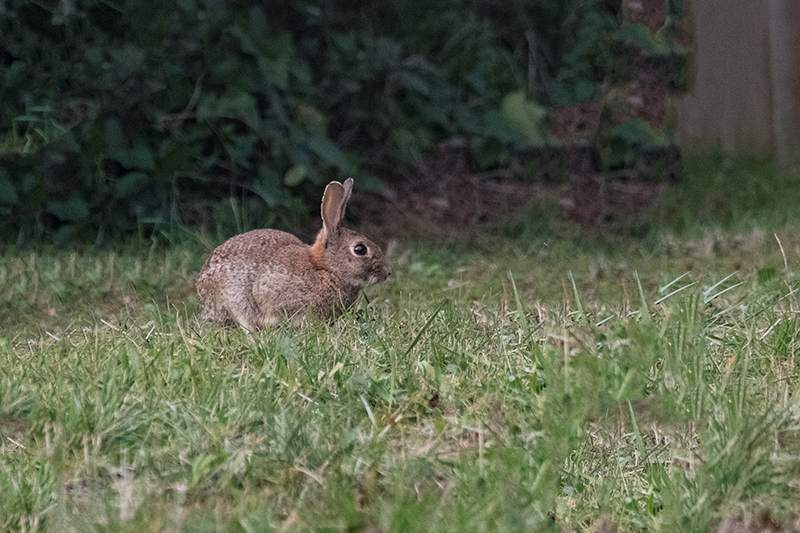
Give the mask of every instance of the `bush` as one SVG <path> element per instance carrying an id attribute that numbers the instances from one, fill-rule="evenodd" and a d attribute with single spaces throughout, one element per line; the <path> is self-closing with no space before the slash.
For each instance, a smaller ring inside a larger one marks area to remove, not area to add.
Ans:
<path id="1" fill-rule="evenodd" d="M 17 238 L 18 244 L 44 237 L 61 246 L 76 240 L 93 240 L 98 246 L 130 233 L 175 235 L 182 226 L 215 229 L 223 236 L 258 226 L 296 227 L 317 202 L 322 184 L 354 175 L 362 188 L 379 185 L 374 175 L 392 179 L 411 169 L 437 142 L 456 135 L 465 139 L 481 168 L 504 165 L 515 148 L 543 138 L 543 112 L 525 96 L 553 106 L 593 95 L 590 89 L 612 69 L 613 58 L 599 46 L 620 23 L 619 7 L 602 0 L 566 2 L 555 8 L 550 1 L 448 0 L 432 4 L 421 0 L 380 0 L 367 5 L 345 0 L 320 0 L 252 3 L 232 0 L 182 0 L 173 4 L 148 0 L 115 3 L 87 0 L 54 3 L 8 0 L 0 8 L 0 27 L 6 46 L 0 57 L 0 124 L 8 125 L 0 134 L 0 152 L 14 153 L 0 160 L 0 221 L 12 222 L 0 229 L 1 238 Z"/>

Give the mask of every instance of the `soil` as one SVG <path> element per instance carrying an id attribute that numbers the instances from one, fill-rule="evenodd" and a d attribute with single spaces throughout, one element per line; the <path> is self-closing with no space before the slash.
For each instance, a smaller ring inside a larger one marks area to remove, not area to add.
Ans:
<path id="1" fill-rule="evenodd" d="M 436 152 L 420 163 L 415 171 L 406 178 L 393 180 L 385 190 L 378 192 L 362 192 L 351 201 L 350 213 L 365 225 L 379 229 L 384 238 L 450 240 L 479 234 L 484 235 L 506 230 L 514 217 L 537 204 L 546 203 L 553 205 L 568 186 L 564 184 L 529 183 L 519 180 L 510 169 L 488 173 L 475 171 L 468 151 L 461 139 L 451 139 L 440 144 Z"/>
<path id="2" fill-rule="evenodd" d="M 648 28 L 653 34 L 664 25 L 665 21 L 664 0 L 628 0 L 626 5 L 632 23 L 642 24 Z"/>

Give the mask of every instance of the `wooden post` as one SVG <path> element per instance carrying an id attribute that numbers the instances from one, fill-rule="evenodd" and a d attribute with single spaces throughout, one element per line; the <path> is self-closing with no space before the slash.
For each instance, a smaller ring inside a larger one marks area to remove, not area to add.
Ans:
<path id="1" fill-rule="evenodd" d="M 728 153 L 760 155 L 772 153 L 774 149 L 773 104 L 770 59 L 770 40 L 768 24 L 767 3 L 750 0 L 692 0 L 691 6 L 695 42 L 693 62 L 694 74 L 690 92 L 676 99 L 676 109 L 678 113 L 678 137 L 682 144 L 700 149 L 718 147 Z"/>
<path id="2" fill-rule="evenodd" d="M 776 162 L 781 166 L 785 167 L 800 162 L 798 155 L 798 134 L 800 130 L 798 123 L 797 95 L 792 95 L 791 57 L 791 50 L 789 35 L 789 9 L 786 0 L 769 0 L 769 21 L 771 76 L 772 93 L 773 129 Z"/>

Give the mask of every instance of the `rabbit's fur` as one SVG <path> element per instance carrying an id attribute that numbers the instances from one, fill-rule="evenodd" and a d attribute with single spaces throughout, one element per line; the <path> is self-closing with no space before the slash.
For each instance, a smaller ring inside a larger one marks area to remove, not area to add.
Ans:
<path id="1" fill-rule="evenodd" d="M 323 226 L 313 245 L 306 245 L 291 234 L 271 229 L 255 230 L 233 237 L 215 249 L 202 268 L 196 286 L 201 320 L 233 326 L 237 323 L 248 331 L 271 325 L 288 318 L 300 323 L 310 313 L 324 319 L 332 319 L 338 312 L 354 303 L 361 289 L 370 282 L 385 280 L 390 274 L 382 250 L 375 244 L 358 233 L 340 226 L 352 190 L 353 180 L 348 178 L 343 184 L 335 181 L 328 184 L 324 192 L 321 210 Z"/>

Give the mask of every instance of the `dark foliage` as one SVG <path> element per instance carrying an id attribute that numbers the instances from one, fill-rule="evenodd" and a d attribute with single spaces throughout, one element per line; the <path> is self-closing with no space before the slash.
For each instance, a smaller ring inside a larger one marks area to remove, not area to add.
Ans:
<path id="1" fill-rule="evenodd" d="M 625 44 L 611 37 L 623 18 L 617 1 L 553 2 L 546 0 L 448 0 L 432 3 L 419 0 L 381 0 L 366 3 L 343 0 L 264 1 L 182 0 L 177 2 L 76 0 L 50 1 L 7 0 L 0 5 L 0 79 L 0 151 L 11 152 L 0 160 L 0 238 L 16 238 L 19 244 L 44 237 L 59 245 L 86 239 L 102 245 L 129 233 L 178 235 L 184 226 L 199 227 L 229 234 L 256 226 L 297 226 L 318 200 L 320 187 L 329 180 L 355 176 L 361 189 L 378 185 L 375 175 L 391 179 L 412 168 L 436 143 L 456 135 L 464 139 L 482 169 L 505 164 L 514 150 L 542 138 L 545 110 L 595 97 L 599 80 L 633 75 L 618 67 Z"/>

